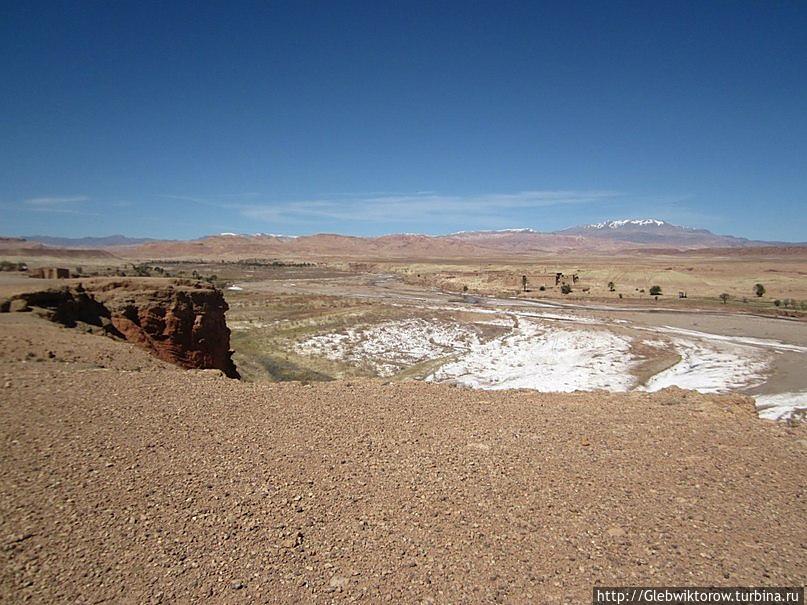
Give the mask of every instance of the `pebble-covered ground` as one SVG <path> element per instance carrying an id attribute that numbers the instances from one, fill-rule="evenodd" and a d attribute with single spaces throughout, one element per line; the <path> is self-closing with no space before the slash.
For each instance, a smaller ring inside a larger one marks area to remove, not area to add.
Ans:
<path id="1" fill-rule="evenodd" d="M 132 346 L 49 324 L 28 314 L 0 315 L 0 602 L 209 602 L 590 603 L 592 585 L 804 585 L 807 566 L 807 511 L 804 475 L 807 452 L 806 429 L 758 420 L 750 398 L 707 396 L 689 392 L 544 394 L 531 391 L 481 391 L 419 382 L 339 381 L 307 387 L 295 383 L 249 384 L 217 377 L 215 372 L 186 372 L 157 362 Z"/>

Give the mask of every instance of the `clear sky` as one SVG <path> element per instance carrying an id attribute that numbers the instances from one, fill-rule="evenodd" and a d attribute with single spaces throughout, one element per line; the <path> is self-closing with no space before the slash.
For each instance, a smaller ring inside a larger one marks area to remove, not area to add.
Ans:
<path id="1" fill-rule="evenodd" d="M 758 239 L 807 241 L 807 1 L 466 2 L 180 2 L 136 2 L 0 0 L 0 234 L 111 235 L 187 238 L 217 232 L 384 234 L 394 232 L 444 233 L 457 230 L 528 227 L 547 231 L 609 218 L 650 217 Z"/>

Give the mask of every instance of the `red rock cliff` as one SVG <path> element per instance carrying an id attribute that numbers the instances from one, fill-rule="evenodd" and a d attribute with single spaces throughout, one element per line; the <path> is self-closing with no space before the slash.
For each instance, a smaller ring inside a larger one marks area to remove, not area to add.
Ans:
<path id="1" fill-rule="evenodd" d="M 33 307 L 42 309 L 50 319 L 66 325 L 86 324 L 99 327 L 108 334 L 123 338 L 149 350 L 159 358 L 186 368 L 219 369 L 232 379 L 240 377 L 231 358 L 230 331 L 226 324 L 225 316 L 228 306 L 219 290 L 207 283 L 160 279 L 131 279 L 87 280 L 61 288 L 15 295 L 12 299 L 0 304 L 0 310 L 27 310 Z"/>

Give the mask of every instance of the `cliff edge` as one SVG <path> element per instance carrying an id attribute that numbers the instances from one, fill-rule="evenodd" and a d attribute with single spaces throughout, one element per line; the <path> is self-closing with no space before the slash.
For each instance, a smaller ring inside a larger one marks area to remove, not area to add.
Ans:
<path id="1" fill-rule="evenodd" d="M 74 280 L 61 287 L 17 293 L 0 302 L 0 312 L 35 312 L 53 321 L 71 327 L 82 327 L 91 332 L 98 332 L 134 343 L 161 359 L 189 369 L 218 369 L 231 378 L 239 378 L 230 349 L 230 331 L 226 324 L 225 316 L 228 306 L 221 292 L 213 286 L 202 282 L 182 280 L 125 278 L 111 279 Z"/>

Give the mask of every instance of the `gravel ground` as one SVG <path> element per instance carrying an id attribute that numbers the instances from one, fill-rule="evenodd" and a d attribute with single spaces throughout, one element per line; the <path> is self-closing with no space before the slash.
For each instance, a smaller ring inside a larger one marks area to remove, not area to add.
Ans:
<path id="1" fill-rule="evenodd" d="M 336 382 L 307 387 L 299 384 L 247 384 L 218 377 L 215 372 L 185 372 L 158 362 L 132 346 L 47 323 L 29 314 L 0 315 L 0 440 L 0 602 L 253 602 L 264 603 L 331 602 L 452 603 L 501 602 L 590 603 L 592 585 L 803 585 L 807 568 L 807 509 L 804 498 L 807 431 L 757 420 L 750 398 L 701 396 L 674 389 L 652 394 L 485 392 L 422 383 Z"/>

